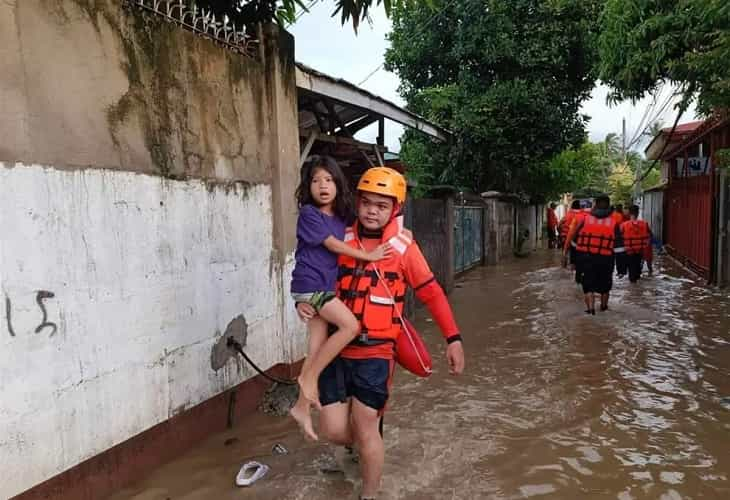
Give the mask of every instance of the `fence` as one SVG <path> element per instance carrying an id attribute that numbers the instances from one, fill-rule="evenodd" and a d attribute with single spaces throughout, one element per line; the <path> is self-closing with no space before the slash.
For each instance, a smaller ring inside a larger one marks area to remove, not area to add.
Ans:
<path id="1" fill-rule="evenodd" d="M 646 221 L 649 225 L 653 234 L 654 238 L 661 242 L 664 242 L 664 231 L 663 233 L 664 221 L 663 207 L 664 201 L 664 192 L 659 188 L 654 190 L 649 190 L 644 192 L 642 197 L 641 214 L 641 218 Z"/>
<path id="2" fill-rule="evenodd" d="M 459 273 L 467 270 L 475 266 L 483 263 L 485 258 L 484 235 L 484 223 L 486 219 L 485 215 L 486 207 L 480 206 L 466 205 L 466 206 L 454 206 L 454 272 Z"/>
<path id="3" fill-rule="evenodd" d="M 669 251 L 686 265 L 702 276 L 709 279 L 712 262 L 712 206 L 711 176 L 698 176 L 678 179 L 674 179 L 665 192 L 667 219 L 671 221 L 667 228 L 666 241 Z"/>

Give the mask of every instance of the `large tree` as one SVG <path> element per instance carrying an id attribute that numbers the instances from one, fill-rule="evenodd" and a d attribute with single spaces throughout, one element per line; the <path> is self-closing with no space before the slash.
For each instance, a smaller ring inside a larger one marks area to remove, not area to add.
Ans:
<path id="1" fill-rule="evenodd" d="M 447 147 L 433 144 L 416 133 L 405 133 L 402 155 L 429 183 L 448 183 L 480 191 L 492 189 L 523 193 L 535 198 L 552 196 L 562 191 L 571 173 L 551 171 L 550 160 L 566 148 L 581 145 L 585 139 L 586 118 L 578 113 L 581 102 L 588 97 L 594 84 L 594 63 L 596 56 L 597 21 L 602 3 L 598 0 L 433 0 L 432 5 L 416 4 L 405 10 L 396 8 L 393 12 L 393 30 L 389 37 L 391 45 L 386 54 L 386 68 L 396 71 L 402 80 L 401 92 L 411 109 L 443 125 L 454 133 L 454 142 Z"/>
<path id="2" fill-rule="evenodd" d="M 601 79 L 613 88 L 613 98 L 620 100 L 635 100 L 656 92 L 664 83 L 679 84 L 685 92 L 684 106 L 696 97 L 699 112 L 707 114 L 714 109 L 730 107 L 730 10 L 729 0 L 607 0 L 601 20 L 601 33 L 599 41 Z"/>
<path id="3" fill-rule="evenodd" d="M 193 0 L 195 4 L 201 8 L 209 9 L 221 16 L 227 16 L 238 24 L 251 24 L 259 22 L 277 21 L 282 24 L 291 24 L 295 21 L 299 12 L 306 11 L 308 7 L 314 4 L 317 0 Z M 351 22 L 356 31 L 361 21 L 367 19 L 371 8 L 382 4 L 387 14 L 390 14 L 392 6 L 397 5 L 401 7 L 405 6 L 406 0 L 333 0 L 333 16 L 339 14 L 342 23 Z M 410 0 L 416 2 L 420 0 Z"/>

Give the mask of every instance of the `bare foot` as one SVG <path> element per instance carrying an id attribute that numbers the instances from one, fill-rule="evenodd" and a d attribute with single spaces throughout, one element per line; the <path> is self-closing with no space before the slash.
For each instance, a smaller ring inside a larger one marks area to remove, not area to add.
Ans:
<path id="1" fill-rule="evenodd" d="M 315 380 L 311 382 L 304 377 L 300 375 L 297 380 L 300 390 L 300 397 L 304 397 L 310 404 L 314 405 L 317 409 L 321 410 L 321 405 L 319 401 L 319 393 L 317 383 L 317 381 Z"/>
<path id="2" fill-rule="evenodd" d="M 309 410 L 308 404 L 300 405 L 298 401 L 291 409 L 289 413 L 297 423 L 307 439 L 314 441 L 318 441 L 318 435 L 314 432 L 312 420 Z"/>

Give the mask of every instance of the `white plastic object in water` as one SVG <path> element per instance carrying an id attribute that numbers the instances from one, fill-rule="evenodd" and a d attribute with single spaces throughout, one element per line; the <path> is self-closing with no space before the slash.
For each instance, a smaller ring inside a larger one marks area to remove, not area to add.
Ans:
<path id="1" fill-rule="evenodd" d="M 236 486 L 249 486 L 251 485 L 266 475 L 269 470 L 269 466 L 255 461 L 251 461 L 242 466 L 236 477 Z"/>

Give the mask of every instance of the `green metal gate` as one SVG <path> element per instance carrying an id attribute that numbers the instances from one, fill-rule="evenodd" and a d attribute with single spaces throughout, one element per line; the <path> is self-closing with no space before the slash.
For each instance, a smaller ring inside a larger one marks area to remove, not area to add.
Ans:
<path id="1" fill-rule="evenodd" d="M 483 240 L 483 226 L 485 207 L 473 206 L 455 206 L 454 211 L 454 269 L 456 273 L 464 271 L 481 263 L 484 257 L 483 253 L 484 249 Z"/>

